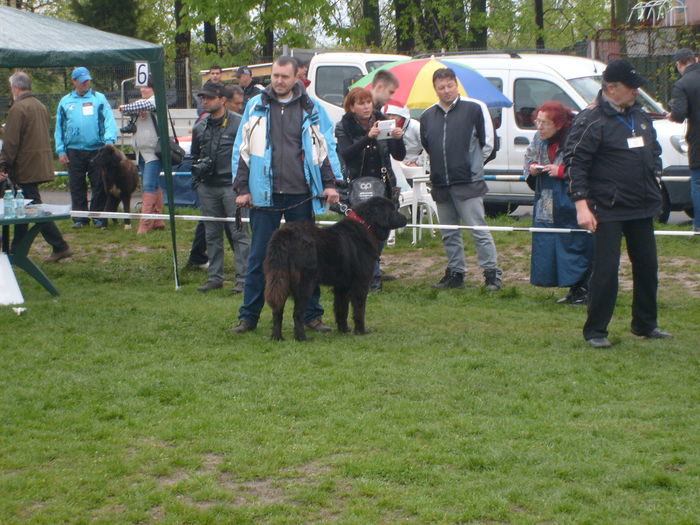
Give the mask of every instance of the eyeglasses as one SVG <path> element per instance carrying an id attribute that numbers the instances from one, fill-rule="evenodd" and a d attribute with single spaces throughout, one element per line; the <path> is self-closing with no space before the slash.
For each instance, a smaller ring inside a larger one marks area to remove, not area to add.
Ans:
<path id="1" fill-rule="evenodd" d="M 538 127 L 549 127 L 554 126 L 554 123 L 551 121 L 536 119 L 534 124 Z"/>

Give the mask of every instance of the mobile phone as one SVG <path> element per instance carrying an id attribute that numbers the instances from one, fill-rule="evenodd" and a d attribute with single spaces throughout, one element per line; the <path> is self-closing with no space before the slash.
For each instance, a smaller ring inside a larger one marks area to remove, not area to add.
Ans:
<path id="1" fill-rule="evenodd" d="M 536 171 L 541 172 L 543 171 L 545 166 L 537 164 L 535 165 L 533 165 L 533 167 Z"/>

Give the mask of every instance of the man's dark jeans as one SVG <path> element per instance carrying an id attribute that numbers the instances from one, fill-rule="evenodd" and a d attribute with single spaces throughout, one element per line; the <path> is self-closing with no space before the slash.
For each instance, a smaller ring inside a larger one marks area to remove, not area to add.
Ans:
<path id="1" fill-rule="evenodd" d="M 272 235 L 279 227 L 282 217 L 288 222 L 301 221 L 313 222 L 312 203 L 308 201 L 287 211 L 268 211 L 275 209 L 281 209 L 293 206 L 306 199 L 309 195 L 296 195 L 274 194 L 272 200 L 272 207 L 265 209 L 250 209 L 251 240 L 248 264 L 248 271 L 245 282 L 244 300 L 239 312 L 239 318 L 256 327 L 264 302 L 265 277 L 263 271 L 263 262 L 265 258 L 268 243 Z M 323 316 L 324 311 L 319 302 L 320 290 L 318 286 L 305 313 L 305 322 L 307 323 Z"/>

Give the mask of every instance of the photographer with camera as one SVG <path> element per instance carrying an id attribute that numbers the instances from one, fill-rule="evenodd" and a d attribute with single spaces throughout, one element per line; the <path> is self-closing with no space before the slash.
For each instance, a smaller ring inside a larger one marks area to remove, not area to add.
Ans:
<path id="1" fill-rule="evenodd" d="M 134 133 L 134 148 L 137 154 L 138 165 L 142 178 L 142 189 L 143 193 L 142 208 L 142 213 L 163 214 L 164 194 L 160 182 L 161 162 L 155 153 L 159 138 L 156 127 L 155 110 L 155 98 L 152 77 L 149 76 L 147 86 L 140 87 L 141 99 L 129 104 L 119 106 L 119 110 L 124 114 L 131 117 L 128 125 L 119 130 L 123 133 Z M 165 228 L 164 221 L 155 219 L 142 219 L 139 223 L 137 234 L 144 234 L 153 229 L 161 230 Z"/>
<path id="2" fill-rule="evenodd" d="M 198 95 L 202 100 L 205 109 L 208 114 L 198 121 L 193 130 L 191 154 L 196 159 L 192 165 L 192 179 L 204 215 L 218 217 L 234 217 L 236 210 L 236 195 L 233 188 L 232 165 L 232 151 L 241 116 L 225 108 L 224 86 L 219 84 L 209 84 L 202 89 Z M 209 259 L 208 281 L 197 289 L 203 292 L 223 287 L 224 275 L 224 261 L 223 232 L 226 227 L 233 241 L 236 282 L 233 292 L 241 292 L 245 284 L 249 246 L 247 227 L 240 232 L 236 231 L 232 223 L 214 222 L 205 222 L 207 251 Z"/>

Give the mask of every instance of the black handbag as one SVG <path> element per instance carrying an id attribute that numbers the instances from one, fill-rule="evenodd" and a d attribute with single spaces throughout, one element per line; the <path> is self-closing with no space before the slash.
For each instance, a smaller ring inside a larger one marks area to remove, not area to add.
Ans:
<path id="1" fill-rule="evenodd" d="M 386 197 L 390 197 L 388 170 L 383 164 L 380 169 L 381 177 L 368 176 L 364 176 L 360 172 L 360 176 L 349 181 L 348 184 L 347 199 L 351 207 L 353 207 L 362 202 L 376 196 Z M 364 170 L 366 152 L 366 148 L 363 152 L 361 171 Z"/>
<path id="2" fill-rule="evenodd" d="M 352 207 L 364 201 L 376 196 L 387 197 L 387 185 L 385 181 L 386 177 L 380 178 L 369 176 L 365 176 L 352 180 L 350 183 L 349 200 Z"/>
<path id="3" fill-rule="evenodd" d="M 171 165 L 174 166 L 181 164 L 186 154 L 183 148 L 179 144 L 172 119 L 168 110 L 168 115 L 173 133 L 173 137 L 169 137 L 169 142 L 171 161 Z M 162 155 L 161 144 L 158 125 L 155 116 L 151 113 L 152 118 L 158 139 L 155 150 L 155 154 L 158 159 L 162 161 Z"/>

